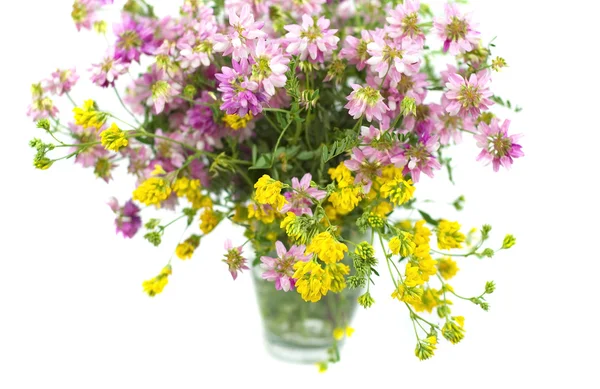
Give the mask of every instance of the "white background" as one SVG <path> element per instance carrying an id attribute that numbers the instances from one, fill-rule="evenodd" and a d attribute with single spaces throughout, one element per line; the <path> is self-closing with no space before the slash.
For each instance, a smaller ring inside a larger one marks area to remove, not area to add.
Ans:
<path id="1" fill-rule="evenodd" d="M 321 376 L 314 366 L 290 365 L 271 359 L 263 349 L 260 319 L 249 274 L 243 274 L 234 283 L 221 260 L 223 239 L 228 235 L 241 244 L 241 232 L 222 224 L 211 239 L 205 239 L 192 261 L 174 263 L 174 273 L 164 293 L 152 300 L 141 292 L 141 281 L 155 275 L 168 259 L 183 226 L 177 226 L 159 249 L 140 239 L 125 240 L 113 234 L 113 215 L 105 202 L 112 194 L 125 201 L 131 192 L 132 181 L 119 172 L 114 186 L 93 178 L 93 173 L 69 162 L 59 163 L 46 172 L 34 170 L 28 140 L 41 134 L 25 116 L 30 84 L 48 76 L 54 68 L 75 65 L 80 73 L 101 57 L 105 42 L 91 33 L 77 33 L 70 19 L 70 0 L 0 2 L 2 57 L 0 61 L 0 172 L 0 388 L 195 388 L 243 385 L 266 387 L 367 387 L 371 386 L 473 388 L 565 386 L 587 388 L 598 387 L 597 294 L 598 260 L 598 171 L 596 167 L 598 138 L 598 103 L 597 21 L 592 1 L 550 1 L 484 0 L 470 2 L 486 39 L 498 34 L 496 54 L 505 57 L 511 67 L 494 77 L 493 90 L 525 107 L 521 114 L 498 113 L 513 120 L 512 131 L 526 134 L 522 141 L 526 157 L 516 161 L 513 170 L 496 173 L 474 161 L 478 151 L 470 140 L 456 149 L 456 187 L 443 183 L 443 173 L 434 182 L 425 178 L 416 191 L 420 198 L 451 201 L 462 192 L 467 198 L 466 210 L 458 217 L 467 226 L 493 225 L 492 242 L 499 244 L 507 231 L 516 235 L 519 243 L 511 250 L 485 260 L 470 259 L 459 263 L 461 271 L 452 284 L 466 295 L 478 294 L 486 280 L 495 280 L 499 288 L 490 298 L 491 312 L 465 304 L 455 308 L 466 317 L 467 337 L 455 347 L 443 342 L 432 360 L 420 363 L 413 355 L 415 340 L 406 310 L 389 296 L 393 288 L 384 276 L 375 289 L 376 305 L 368 311 L 361 310 L 354 321 L 356 332 L 343 350 L 343 361 Z M 71 94 L 79 101 L 93 96 L 105 104 L 115 97 L 108 91 L 99 96 L 85 81 Z M 72 107 L 63 100 L 58 106 L 66 117 Z M 433 212 L 450 211 L 449 207 L 430 208 Z"/>

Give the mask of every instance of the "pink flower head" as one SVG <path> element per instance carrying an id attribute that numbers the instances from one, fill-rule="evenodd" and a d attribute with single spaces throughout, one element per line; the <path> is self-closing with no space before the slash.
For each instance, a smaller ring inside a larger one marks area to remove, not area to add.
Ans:
<path id="1" fill-rule="evenodd" d="M 310 173 L 306 173 L 300 181 L 295 177 L 292 178 L 292 185 L 293 191 L 287 192 L 284 195 L 288 202 L 283 206 L 280 212 L 284 214 L 288 212 L 292 212 L 298 216 L 305 214 L 312 216 L 313 214 L 311 208 L 314 204 L 314 200 L 319 201 L 325 198 L 326 192 L 310 186 L 312 176 Z"/>
<path id="2" fill-rule="evenodd" d="M 112 210 L 117 216 L 115 220 L 116 230 L 117 234 L 120 233 L 126 238 L 132 238 L 140 228 L 142 223 L 142 219 L 139 215 L 140 209 L 132 200 L 128 200 L 123 207 L 120 207 L 116 198 L 112 197 L 109 201 L 108 204 Z"/>
<path id="3" fill-rule="evenodd" d="M 383 166 L 390 164 L 392 157 L 398 155 L 401 151 L 400 144 L 396 135 L 391 132 L 383 131 L 372 126 L 368 127 L 364 126 L 361 129 L 361 134 L 360 138 L 361 142 L 367 146 L 361 146 L 361 151 L 367 159 L 371 161 L 376 160 Z"/>
<path id="4" fill-rule="evenodd" d="M 491 76 L 490 72 L 486 69 L 470 76 L 468 80 L 457 74 L 450 74 L 446 86 L 449 90 L 444 94 L 450 101 L 446 109 L 450 114 L 465 117 L 469 115 L 474 117 L 479 115 L 482 110 L 488 110 L 490 106 L 494 104 L 489 98 L 493 94 L 490 90 Z"/>
<path id="5" fill-rule="evenodd" d="M 370 191 L 373 180 L 377 177 L 381 175 L 382 164 L 375 154 L 367 157 L 360 148 L 355 148 L 352 150 L 351 159 L 344 162 L 345 166 L 350 170 L 356 172 L 355 184 L 363 184 L 363 193 L 369 193 Z"/>
<path id="6" fill-rule="evenodd" d="M 258 83 L 252 81 L 248 78 L 250 74 L 248 62 L 244 59 L 239 62 L 232 60 L 233 69 L 225 66 L 221 68 L 222 73 L 215 74 L 216 79 L 221 81 L 217 89 L 223 93 L 222 96 L 223 103 L 220 108 L 230 114 L 237 114 L 241 117 L 245 116 L 249 111 L 255 116 L 262 112 L 262 104 L 268 100 L 268 96 L 259 90 Z"/>
<path id="7" fill-rule="evenodd" d="M 269 96 L 275 95 L 275 87 L 279 88 L 284 87 L 287 79 L 285 74 L 288 69 L 289 59 L 283 55 L 283 51 L 280 47 L 278 43 L 268 42 L 264 39 L 259 39 L 256 44 L 252 57 L 252 73 L 251 80 L 257 82 Z"/>
<path id="8" fill-rule="evenodd" d="M 436 18 L 434 22 L 434 26 L 438 32 L 438 36 L 444 41 L 443 48 L 444 52 L 448 52 L 452 55 L 456 55 L 470 51 L 478 44 L 480 32 L 476 31 L 477 25 L 472 23 L 470 15 L 465 15 L 461 14 L 456 4 L 448 2 L 445 6 L 445 16 L 441 18 Z"/>
<path id="9" fill-rule="evenodd" d="M 439 147 L 439 143 L 437 137 L 433 136 L 428 133 L 421 133 L 415 145 L 407 145 L 401 155 L 398 155 L 392 158 L 392 163 L 395 163 L 399 167 L 404 166 L 405 173 L 410 171 L 412 179 L 415 183 L 419 182 L 421 173 L 425 173 L 428 177 L 433 177 L 433 169 L 437 170 L 441 168 L 440 164 L 436 159 L 434 154 Z"/>
<path id="10" fill-rule="evenodd" d="M 296 13 L 300 15 L 304 14 L 313 15 L 319 15 L 322 10 L 322 5 L 326 3 L 326 0 L 295 0 L 289 2 L 292 9 Z M 284 4 L 288 2 L 284 0 L 282 3 Z"/>
<path id="11" fill-rule="evenodd" d="M 339 39 L 335 34 L 338 29 L 329 29 L 330 21 L 322 16 L 317 20 L 306 14 L 302 15 L 302 24 L 287 25 L 283 28 L 289 32 L 285 35 L 288 45 L 286 51 L 290 54 L 295 55 L 299 55 L 301 60 L 305 60 L 309 57 L 311 61 L 321 63 L 325 61 L 325 56 L 330 54 L 337 46 Z"/>
<path id="12" fill-rule="evenodd" d="M 96 144 L 89 147 L 82 148 L 77 146 L 70 149 L 70 152 L 76 152 L 80 149 L 75 158 L 75 163 L 81 164 L 85 168 L 87 168 L 95 166 L 99 159 L 108 155 L 110 153 L 100 144 Z M 74 140 L 73 144 L 86 144 L 100 141 L 99 131 L 94 128 L 84 128 L 83 126 L 79 126 L 73 123 L 69 123 L 68 126 Z"/>
<path id="13" fill-rule="evenodd" d="M 54 95 L 62 95 L 69 92 L 73 87 L 79 79 L 79 75 L 77 74 L 75 68 L 71 69 L 63 70 L 58 69 L 54 72 L 52 74 L 50 78 L 44 81 L 44 91 L 48 92 Z"/>
<path id="14" fill-rule="evenodd" d="M 41 119 L 45 119 L 51 117 L 56 118 L 59 111 L 52 101 L 49 97 L 41 96 L 33 99 L 32 103 L 28 107 L 27 114 L 33 121 L 37 121 Z"/>
<path id="15" fill-rule="evenodd" d="M 421 48 L 413 41 L 407 38 L 400 40 L 390 41 L 392 40 L 385 40 L 381 35 L 373 35 L 374 41 L 367 45 L 368 54 L 372 56 L 366 62 L 370 65 L 372 71 L 377 73 L 379 78 L 382 79 L 387 75 L 391 87 L 395 87 L 400 81 L 402 74 L 411 75 L 419 72 L 420 62 Z"/>
<path id="16" fill-rule="evenodd" d="M 482 160 L 488 163 L 492 163 L 494 171 L 498 172 L 500 165 L 508 169 L 513 164 L 513 158 L 524 157 L 522 146 L 516 143 L 522 135 L 508 135 L 508 131 L 510 124 L 510 120 L 505 120 L 501 126 L 497 118 L 493 118 L 489 126 L 483 120 L 477 127 L 478 132 L 474 137 L 477 142 L 477 146 L 483 148 L 476 160 Z"/>
<path id="17" fill-rule="evenodd" d="M 246 265 L 246 259 L 242 255 L 242 245 L 234 248 L 230 239 L 227 239 L 224 244 L 224 247 L 227 252 L 224 259 L 222 261 L 227 264 L 230 272 L 234 280 L 237 278 L 237 273 L 238 271 L 242 272 L 242 270 L 250 270 Z"/>
<path id="18" fill-rule="evenodd" d="M 238 61 L 247 59 L 254 43 L 254 39 L 265 37 L 266 33 L 260 30 L 264 27 L 264 22 L 255 22 L 249 5 L 244 5 L 238 15 L 234 9 L 228 9 L 230 29 L 228 35 L 216 34 L 214 38 L 215 43 L 213 51 L 222 52 L 224 56 L 232 54 L 233 60 Z"/>
<path id="19" fill-rule="evenodd" d="M 366 66 L 369 55 L 367 51 L 367 46 L 372 40 L 369 30 L 361 30 L 361 40 L 355 37 L 350 35 L 345 38 L 343 47 L 340 52 L 340 58 L 347 59 L 350 64 L 355 64 L 358 70 L 363 70 Z"/>
<path id="20" fill-rule="evenodd" d="M 79 32 L 82 28 L 90 30 L 93 24 L 97 19 L 96 11 L 101 8 L 101 6 L 113 3 L 113 0 L 75 0 L 72 7 L 71 17 L 75 23 L 77 29 Z"/>
<path id="21" fill-rule="evenodd" d="M 452 115 L 447 112 L 446 108 L 451 102 L 444 96 L 442 96 L 442 105 L 431 104 L 430 107 L 435 117 L 434 124 L 435 132 L 439 138 L 441 145 L 448 145 L 452 140 L 456 145 L 462 141 L 461 129 L 468 131 L 474 131 L 473 118 L 469 116 L 462 118 L 459 116 Z"/>
<path id="22" fill-rule="evenodd" d="M 124 12 L 122 16 L 122 23 L 113 25 L 113 30 L 117 37 L 114 55 L 115 59 L 121 59 L 127 63 L 134 61 L 139 62 L 141 53 L 149 55 L 153 54 L 156 48 L 154 41 L 153 32 L 152 28 L 142 21 L 135 21 L 128 13 Z"/>
<path id="23" fill-rule="evenodd" d="M 201 66 L 209 66 L 213 59 L 213 39 L 218 27 L 210 20 L 204 20 L 193 24 L 193 28 L 185 33 L 177 42 L 176 46 L 180 50 L 178 60 L 180 66 L 184 69 L 195 69 Z"/>
<path id="24" fill-rule="evenodd" d="M 266 271 L 262 273 L 262 278 L 269 281 L 274 281 L 277 290 L 283 290 L 286 292 L 294 289 L 296 280 L 293 278 L 294 270 L 294 264 L 299 261 L 307 262 L 312 259 L 312 254 L 305 256 L 305 245 L 298 246 L 294 245 L 287 250 L 282 242 L 278 241 L 275 243 L 277 256 L 276 258 L 262 256 L 260 259 L 262 263 L 261 266 Z"/>
<path id="25" fill-rule="evenodd" d="M 356 120 L 365 114 L 367 121 L 371 122 L 374 116 L 377 120 L 381 121 L 384 113 L 389 110 L 388 106 L 383 102 L 383 98 L 379 91 L 369 86 L 363 87 L 357 84 L 352 84 L 353 92 L 347 97 L 348 103 L 344 106 L 349 110 L 349 114 Z"/>
<path id="26" fill-rule="evenodd" d="M 175 97 L 179 95 L 182 89 L 180 85 L 165 76 L 152 84 L 151 89 L 151 94 L 145 103 L 149 106 L 153 106 L 155 114 L 160 114 L 165 108 L 165 104 L 173 103 Z"/>
<path id="27" fill-rule="evenodd" d="M 128 72 L 128 63 L 124 63 L 121 59 L 116 59 L 111 55 L 106 55 L 101 62 L 97 64 L 93 64 L 89 70 L 92 74 L 91 79 L 93 83 L 101 87 L 114 86 L 115 81 L 122 75 Z"/>
<path id="28" fill-rule="evenodd" d="M 389 36 L 392 38 L 405 38 L 407 37 L 415 41 L 416 44 L 423 46 L 425 38 L 425 36 L 419 26 L 419 20 L 420 0 L 405 0 L 403 4 L 399 4 L 396 8 L 391 10 L 388 17 L 386 19 L 389 24 Z"/>

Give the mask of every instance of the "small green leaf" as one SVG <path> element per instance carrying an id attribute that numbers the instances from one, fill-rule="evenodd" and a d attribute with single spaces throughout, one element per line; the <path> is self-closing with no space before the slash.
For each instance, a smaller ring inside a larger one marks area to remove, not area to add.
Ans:
<path id="1" fill-rule="evenodd" d="M 432 225 L 437 226 L 438 226 L 439 222 L 439 220 L 434 219 L 427 213 L 423 211 L 419 210 L 418 211 L 419 213 L 426 222 Z"/>

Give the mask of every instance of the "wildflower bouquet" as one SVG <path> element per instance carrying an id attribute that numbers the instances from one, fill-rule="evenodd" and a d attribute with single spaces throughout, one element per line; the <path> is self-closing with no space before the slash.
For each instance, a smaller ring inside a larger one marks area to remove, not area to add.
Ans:
<path id="1" fill-rule="evenodd" d="M 495 290 L 494 282 L 487 282 L 480 296 L 462 297 L 447 283 L 458 271 L 456 257 L 491 257 L 497 250 L 482 248 L 492 227 L 486 225 L 465 235 L 458 222 L 435 217 L 415 207 L 416 188 L 422 177 L 451 176 L 451 161 L 446 151 L 464 136 L 473 136 L 480 151 L 474 158 L 491 164 L 496 172 L 523 155 L 517 136 L 509 133 L 510 121 L 498 119 L 489 109 L 495 104 L 513 107 L 491 91 L 492 75 L 507 65 L 504 59 L 492 55 L 494 44 L 482 42 L 477 25 L 455 2 L 436 10 L 417 0 L 230 0 L 210 2 L 185 0 L 176 16 L 159 16 L 146 0 L 128 0 L 122 7 L 122 18 L 109 29 L 100 16 L 102 7 L 115 6 L 112 0 L 76 0 L 71 13 L 78 30 L 95 30 L 107 37 L 111 47 L 88 70 L 90 80 L 100 88 L 113 89 L 126 117 L 104 109 L 101 101 L 72 99 L 70 93 L 81 75 L 74 69 L 57 70 L 47 79 L 34 85 L 28 114 L 46 134 L 47 140 L 33 139 L 34 166 L 46 170 L 59 160 L 72 159 L 109 184 L 115 167 L 124 164 L 137 181 L 130 199 L 109 200 L 118 233 L 129 239 L 140 233 L 152 245 L 160 246 L 162 236 L 177 222 L 188 224 L 189 232 L 173 251 L 182 260 L 191 259 L 203 240 L 224 219 L 245 227 L 246 243 L 235 245 L 226 241 L 224 261 L 234 280 L 251 266 L 280 296 L 293 294 L 314 305 L 327 296 L 355 290 L 352 300 L 367 309 L 375 303 L 369 291 L 380 272 L 389 273 L 396 288 L 389 295 L 402 303 L 414 325 L 417 339 L 415 354 L 420 359 L 431 358 L 440 337 L 457 344 L 464 336 L 464 317 L 455 314 L 451 299 L 465 299 L 488 311 L 486 296 Z M 348 315 L 342 315 L 332 328 L 332 352 L 322 365 L 339 360 L 338 341 L 351 334 Z M 170 259 L 157 276 L 143 282 L 143 289 L 150 297 L 162 293 L 175 265 Z M 74 105 L 72 116 L 61 118 L 52 98 L 65 96 Z M 176 215 L 167 222 L 143 215 L 146 210 L 161 207 Z M 248 262 L 242 248 L 249 242 L 257 258 Z M 509 249 L 516 241 L 512 235 L 506 236 L 499 249 Z M 434 312 L 441 321 L 424 315 Z"/>

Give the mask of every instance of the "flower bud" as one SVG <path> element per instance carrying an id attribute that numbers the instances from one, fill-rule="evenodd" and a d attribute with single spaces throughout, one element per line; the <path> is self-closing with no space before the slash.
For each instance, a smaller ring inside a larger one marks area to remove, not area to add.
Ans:
<path id="1" fill-rule="evenodd" d="M 515 245 L 516 241 L 516 239 L 513 235 L 509 234 L 507 234 L 503 240 L 502 249 L 508 249 Z"/>

